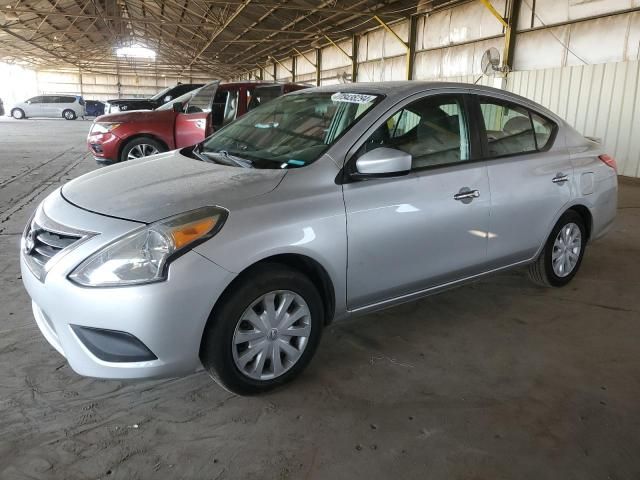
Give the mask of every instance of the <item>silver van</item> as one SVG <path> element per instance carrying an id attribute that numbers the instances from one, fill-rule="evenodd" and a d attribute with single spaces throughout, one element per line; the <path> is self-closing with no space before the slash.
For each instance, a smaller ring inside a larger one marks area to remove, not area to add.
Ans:
<path id="1" fill-rule="evenodd" d="M 16 104 L 11 110 L 11 116 L 16 119 L 23 119 L 31 117 L 64 118 L 67 120 L 75 120 L 76 118 L 85 116 L 85 102 L 82 96 L 74 95 L 41 95 L 29 99 L 23 102 Z"/>

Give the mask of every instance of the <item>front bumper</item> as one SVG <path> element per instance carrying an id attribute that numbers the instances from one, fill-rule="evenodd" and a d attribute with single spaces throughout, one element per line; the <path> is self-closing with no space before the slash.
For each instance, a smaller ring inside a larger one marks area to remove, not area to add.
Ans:
<path id="1" fill-rule="evenodd" d="M 61 199 L 51 202 L 45 201 L 45 212 L 49 216 L 56 211 L 46 211 L 48 205 L 66 203 L 61 210 L 67 213 L 73 208 L 75 218 L 81 220 L 72 226 L 78 229 L 84 223 L 86 227 L 104 220 L 111 233 L 96 235 L 68 253 L 48 270 L 43 283 L 34 275 L 26 264 L 24 253 L 21 253 L 21 267 L 23 283 L 32 300 L 34 316 L 41 331 L 50 344 L 67 359 L 73 370 L 82 375 L 103 378 L 152 378 L 182 375 L 196 370 L 200 367 L 199 350 L 204 327 L 215 302 L 235 275 L 192 251 L 185 254 L 170 265 L 168 280 L 145 285 L 109 288 L 88 288 L 79 286 L 68 280 L 67 276 L 84 258 L 114 237 L 114 223 L 121 222 L 120 231 L 130 228 L 131 222 L 105 217 L 78 209 Z M 122 332 L 134 337 L 153 353 L 155 359 L 143 361 L 106 361 L 98 357 L 77 333 L 79 326 Z M 54 218 L 58 222 L 65 225 L 65 218 Z"/>
<path id="2" fill-rule="evenodd" d="M 114 162 L 118 161 L 119 151 L 123 140 L 112 132 L 107 133 L 90 133 L 87 139 L 87 146 L 89 151 L 97 162 Z"/>

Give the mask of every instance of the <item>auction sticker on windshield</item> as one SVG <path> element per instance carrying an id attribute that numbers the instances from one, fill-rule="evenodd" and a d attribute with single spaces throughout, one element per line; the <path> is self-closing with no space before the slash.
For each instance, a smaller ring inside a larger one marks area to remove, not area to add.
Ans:
<path id="1" fill-rule="evenodd" d="M 371 102 L 377 99 L 375 95 L 360 94 L 352 93 L 344 93 L 338 92 L 331 95 L 331 100 L 335 102 L 346 102 L 350 103 L 363 104 Z"/>

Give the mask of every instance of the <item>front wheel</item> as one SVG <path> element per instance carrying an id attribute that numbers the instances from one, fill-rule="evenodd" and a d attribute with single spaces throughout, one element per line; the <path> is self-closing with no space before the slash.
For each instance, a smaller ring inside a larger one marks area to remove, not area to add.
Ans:
<path id="1" fill-rule="evenodd" d="M 258 394 L 290 381 L 302 371 L 310 361 L 319 343 L 323 326 L 324 313 L 323 302 L 313 283 L 302 272 L 277 264 L 265 264 L 254 268 L 225 293 L 212 313 L 203 337 L 200 354 L 203 364 L 212 377 L 227 390 L 242 395 Z"/>
<path id="2" fill-rule="evenodd" d="M 120 155 L 120 161 L 134 160 L 136 159 L 153 155 L 167 151 L 167 149 L 159 142 L 149 137 L 139 137 L 133 139 L 126 144 Z"/>
<path id="3" fill-rule="evenodd" d="M 576 211 L 570 210 L 563 214 L 554 227 L 543 249 L 538 258 L 529 268 L 529 275 L 532 281 L 542 286 L 551 287 L 561 287 L 569 283 L 579 269 L 584 253 L 587 239 L 585 226 L 582 218 Z"/>
<path id="4" fill-rule="evenodd" d="M 16 108 L 11 111 L 11 113 L 12 117 L 16 119 L 23 119 L 25 118 L 25 114 L 23 110 L 18 108 Z"/>
<path id="5" fill-rule="evenodd" d="M 73 110 L 67 109 L 63 111 L 62 116 L 67 120 L 75 120 L 77 117 L 76 113 Z"/>

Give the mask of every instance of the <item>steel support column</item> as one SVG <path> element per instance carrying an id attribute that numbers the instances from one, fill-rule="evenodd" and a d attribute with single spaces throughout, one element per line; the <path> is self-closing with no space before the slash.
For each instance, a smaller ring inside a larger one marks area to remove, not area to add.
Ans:
<path id="1" fill-rule="evenodd" d="M 416 52 L 416 43 L 417 27 L 418 17 L 414 15 L 410 17 L 409 24 L 409 36 L 408 34 L 409 42 L 407 56 L 407 80 L 413 80 L 415 75 L 414 69 Z"/>
<path id="2" fill-rule="evenodd" d="M 357 83 L 358 67 L 358 36 L 354 34 L 352 37 L 352 52 L 351 59 L 352 63 L 351 74 L 351 79 L 352 83 Z"/>
<path id="3" fill-rule="evenodd" d="M 321 79 L 322 57 L 322 52 L 320 48 L 316 48 L 316 66 L 315 64 L 316 70 L 316 86 L 320 86 L 321 84 Z"/>
<path id="4" fill-rule="evenodd" d="M 507 20 L 508 27 L 505 32 L 505 55 L 503 64 L 508 68 L 508 71 L 512 71 L 513 67 L 514 54 L 515 50 L 516 36 L 517 26 L 521 4 L 521 0 L 512 0 L 508 3 Z"/>

